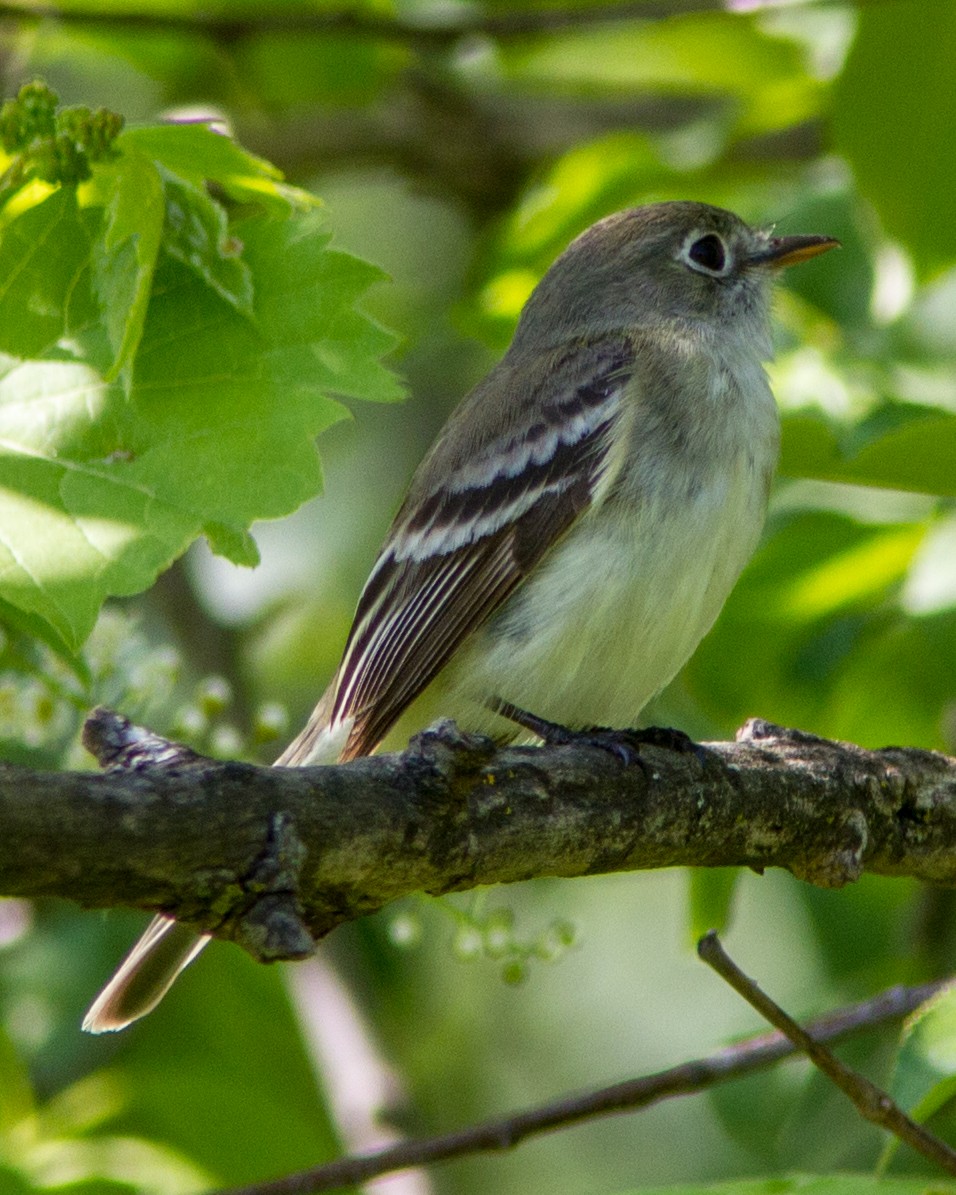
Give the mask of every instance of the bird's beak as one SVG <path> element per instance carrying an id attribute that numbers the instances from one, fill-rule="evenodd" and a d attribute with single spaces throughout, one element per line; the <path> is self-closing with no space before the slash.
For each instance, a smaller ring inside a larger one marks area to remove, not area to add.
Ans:
<path id="1" fill-rule="evenodd" d="M 747 263 L 753 265 L 767 264 L 776 269 L 783 268 L 809 259 L 836 247 L 840 247 L 841 242 L 834 238 L 821 235 L 794 235 L 769 239 L 764 247 L 747 257 Z"/>

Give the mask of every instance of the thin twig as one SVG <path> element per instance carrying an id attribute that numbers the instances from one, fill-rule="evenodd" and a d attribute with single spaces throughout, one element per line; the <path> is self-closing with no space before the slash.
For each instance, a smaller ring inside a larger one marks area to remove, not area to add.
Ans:
<path id="1" fill-rule="evenodd" d="M 800 1048 L 780 1032 L 745 1040 L 705 1058 L 653 1074 L 441 1135 L 405 1141 L 371 1153 L 343 1158 L 319 1167 L 271 1181 L 232 1189 L 216 1195 L 311 1195 L 357 1184 L 392 1172 L 477 1153 L 510 1149 L 529 1137 L 613 1113 L 637 1111 L 664 1099 L 698 1093 L 718 1084 L 750 1074 L 796 1054 Z M 816 1042 L 841 1040 L 854 1033 L 903 1018 L 954 981 L 948 979 L 913 987 L 894 987 L 870 999 L 823 1015 L 808 1025 Z"/>
<path id="2" fill-rule="evenodd" d="M 796 1022 L 739 969 L 724 949 L 715 931 L 711 931 L 698 942 L 698 955 L 770 1023 L 782 1033 L 845 1093 L 863 1117 L 891 1132 L 914 1149 L 949 1173 L 956 1174 L 956 1151 L 905 1114 L 886 1092 L 836 1058 L 813 1031 L 804 1029 Z"/>

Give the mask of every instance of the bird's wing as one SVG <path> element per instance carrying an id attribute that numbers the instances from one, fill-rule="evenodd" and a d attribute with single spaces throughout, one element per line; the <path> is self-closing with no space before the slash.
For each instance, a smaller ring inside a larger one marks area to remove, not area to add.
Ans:
<path id="1" fill-rule="evenodd" d="M 592 504 L 595 494 L 615 471 L 612 429 L 622 412 L 622 394 L 632 374 L 634 350 L 625 337 L 608 337 L 580 346 L 554 361 L 545 382 L 547 401 L 535 403 L 534 417 L 474 450 L 431 491 L 415 489 L 397 517 L 360 598 L 344 655 L 321 719 L 327 729 L 351 722 L 342 760 L 371 752 L 407 706 L 425 689 L 471 633 L 489 618 L 564 532 Z"/>

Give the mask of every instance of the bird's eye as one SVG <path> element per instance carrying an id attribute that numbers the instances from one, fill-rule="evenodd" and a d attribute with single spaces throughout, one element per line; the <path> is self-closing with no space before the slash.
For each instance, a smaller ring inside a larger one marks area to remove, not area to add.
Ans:
<path id="1" fill-rule="evenodd" d="M 689 260 L 706 272 L 720 273 L 724 270 L 726 263 L 726 253 L 724 245 L 720 238 L 714 234 L 708 234 L 699 238 L 692 243 L 687 251 Z"/>

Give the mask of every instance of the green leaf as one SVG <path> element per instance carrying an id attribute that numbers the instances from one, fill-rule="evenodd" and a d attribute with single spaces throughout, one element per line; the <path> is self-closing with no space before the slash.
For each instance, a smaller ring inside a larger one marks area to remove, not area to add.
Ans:
<path id="1" fill-rule="evenodd" d="M 905 244 L 924 276 L 956 262 L 956 225 L 947 217 L 956 185 L 956 123 L 934 115 L 956 111 L 956 74 L 951 67 L 956 55 L 956 6 L 931 0 L 907 0 L 890 6 L 864 5 L 857 14 L 858 33 L 836 88 L 833 123 L 837 146 L 851 163 L 861 190 L 875 207 L 888 233 Z"/>
<path id="2" fill-rule="evenodd" d="M 105 1136 L 90 1138 L 76 1137 L 43 1141 L 23 1159 L 22 1169 L 32 1182 L 27 1189 L 37 1195 L 52 1191 L 59 1195 L 192 1195 L 209 1187 L 209 1175 L 163 1144 L 143 1139 Z"/>
<path id="3" fill-rule="evenodd" d="M 162 523 L 171 512 L 155 510 L 148 494 L 138 494 L 138 506 L 125 488 L 115 489 L 110 461 L 96 458 L 96 416 L 111 401 L 124 401 L 118 391 L 106 387 L 99 372 L 85 362 L 51 361 L 22 362 L 8 357 L 0 372 L 0 595 L 17 608 L 45 619 L 72 650 L 89 632 L 106 592 L 117 591 L 111 580 L 112 567 L 130 550 L 142 553 L 136 522 L 150 516 L 153 526 L 168 537 L 177 531 L 175 521 Z"/>
<path id="4" fill-rule="evenodd" d="M 89 682 L 89 671 L 82 657 L 74 654 L 72 647 L 49 621 L 0 599 L 0 630 L 6 635 L 12 632 L 17 635 L 22 635 L 29 641 L 36 641 L 46 645 L 84 684 Z M 27 659 L 22 666 L 26 671 L 34 671 L 33 662 Z M 0 556 L 2 556 L 2 545 L 0 545 Z"/>
<path id="5" fill-rule="evenodd" d="M 250 533 L 230 527 L 218 522 L 212 521 L 205 525 L 204 532 L 212 551 L 231 560 L 235 563 L 249 567 L 255 567 L 260 561 L 258 546 Z"/>
<path id="6" fill-rule="evenodd" d="M 907 1020 L 889 1094 L 919 1123 L 924 1123 L 956 1096 L 956 990 L 949 988 L 929 1001 Z M 881 1168 L 886 1166 L 895 1152 L 898 1143 L 895 1139 L 888 1142 L 881 1159 Z"/>
<path id="7" fill-rule="evenodd" d="M 163 240 L 164 251 L 198 274 L 202 280 L 241 312 L 252 314 L 252 279 L 249 267 L 241 256 L 242 244 L 229 230 L 225 210 L 212 200 L 205 188 L 186 181 L 164 170 L 163 177 L 166 223 Z"/>
<path id="8" fill-rule="evenodd" d="M 951 497 L 956 496 L 956 415 L 934 408 L 894 406 L 895 418 L 882 417 L 883 421 L 857 427 L 850 438 L 821 416 L 801 412 L 784 416 L 780 472 L 791 477 L 806 477 Z"/>
<path id="9" fill-rule="evenodd" d="M 114 356 L 104 378 L 111 381 L 125 371 L 127 384 L 131 379 L 131 366 L 141 340 L 164 223 L 165 197 L 161 178 L 154 163 L 130 145 L 117 160 L 96 171 L 97 182 L 104 181 L 109 193 L 105 196 L 106 226 L 102 236 L 95 239 L 92 248 L 93 284 Z"/>
<path id="10" fill-rule="evenodd" d="M 823 186 L 810 191 L 803 179 L 795 194 L 782 201 L 776 215 L 784 218 L 779 231 L 821 233 L 836 237 L 840 242 L 839 254 L 817 259 L 785 273 L 786 288 L 810 304 L 809 315 L 825 312 L 847 337 L 856 327 L 871 335 L 870 304 L 874 280 L 871 230 L 860 208 L 859 198 L 851 188 L 836 190 Z M 795 335 L 800 336 L 799 324 Z"/>
<path id="11" fill-rule="evenodd" d="M 309 377 L 341 394 L 379 401 L 396 401 L 405 393 L 393 374 L 380 364 L 379 358 L 395 346 L 395 337 L 353 306 L 371 285 L 385 277 L 381 270 L 346 253 L 328 249 L 329 236 L 315 215 L 288 222 L 259 220 L 240 224 L 237 231 L 244 243 L 246 257 L 260 281 L 256 290 L 255 315 L 264 334 L 286 350 L 281 359 L 294 367 L 288 375 L 276 376 L 276 382 L 296 386 Z M 297 359 L 290 350 L 297 345 L 309 345 L 309 359 L 304 380 L 296 373 Z"/>
<path id="12" fill-rule="evenodd" d="M 139 592 L 201 533 L 237 562 L 250 563 L 257 557 L 247 529 L 254 520 L 285 515 L 317 492 L 322 480 L 314 437 L 346 413 L 332 393 L 387 399 L 400 397 L 400 387 L 375 357 L 391 347 L 392 337 L 356 311 L 353 302 L 381 274 L 371 266 L 327 248 L 328 237 L 313 214 L 278 220 L 251 218 L 240 227 L 244 268 L 255 281 L 252 317 L 242 312 L 209 262 L 185 264 L 163 253 L 140 341 L 129 395 L 107 377 L 111 358 L 106 327 L 96 321 L 91 298 L 78 298 L 88 274 L 81 253 L 70 251 L 68 267 L 54 271 L 65 294 L 54 294 L 42 327 L 31 322 L 25 334 L 7 330 L 13 344 L 49 349 L 45 356 L 8 356 L 0 367 L 0 599 L 49 622 L 56 636 L 73 650 L 85 639 L 106 596 Z M 65 189 L 20 217 L 35 231 L 56 234 L 89 253 L 94 208 L 79 214 Z M 26 273 L 46 295 L 48 285 L 35 252 L 26 247 Z M 25 280 L 20 291 L 24 309 L 31 292 Z M 75 308 L 75 333 L 63 340 Z"/>
<path id="13" fill-rule="evenodd" d="M 780 610 L 785 616 L 802 621 L 829 615 L 843 608 L 865 602 L 880 600 L 887 589 L 902 580 L 924 540 L 926 528 L 921 524 L 901 524 L 866 532 L 853 547 L 832 554 L 829 559 L 791 579 L 791 583 L 782 599 Z"/>
<path id="14" fill-rule="evenodd" d="M 613 133 L 570 149 L 521 200 L 505 225 L 498 252 L 506 260 L 532 260 L 544 268 L 580 229 L 619 206 L 626 206 L 641 189 L 675 184 L 684 177 L 667 163 L 659 147 L 646 135 L 629 131 Z"/>
<path id="15" fill-rule="evenodd" d="M 822 511 L 794 516 L 783 533 L 766 545 L 745 578 L 746 586 L 741 595 L 747 599 L 750 618 L 765 626 L 779 620 L 792 625 L 815 621 L 850 607 L 864 604 L 875 605 L 884 602 L 887 588 L 901 582 L 915 554 L 926 536 L 925 523 L 868 526 Z"/>
<path id="16" fill-rule="evenodd" d="M 79 300 L 80 292 L 89 295 L 88 272 L 92 243 L 91 221 L 77 209 L 75 190 L 62 187 L 5 225 L 0 236 L 0 352 L 26 357 L 42 354 L 54 346 L 70 323 L 70 306 Z"/>
<path id="17" fill-rule="evenodd" d="M 933 1096 L 941 1082 L 951 1087 L 956 1079 L 956 990 L 949 988 L 924 1004 L 908 1021 L 904 1031 L 891 1091 L 894 1098 L 905 1110 L 922 1109 L 922 1120 L 940 1105 L 939 1096 Z"/>
<path id="18" fill-rule="evenodd" d="M 118 147 L 133 146 L 168 169 L 172 173 L 200 188 L 207 182 L 217 183 L 234 200 L 268 205 L 279 214 L 288 214 L 290 210 L 306 210 L 319 206 L 319 201 L 308 192 L 283 184 L 281 172 L 269 162 L 248 152 L 227 136 L 216 132 L 206 124 L 168 124 L 127 128 L 118 139 Z"/>
<path id="19" fill-rule="evenodd" d="M 120 1195 L 135 1189 L 143 1195 L 182 1195 L 209 1187 L 209 1175 L 167 1146 L 129 1136 L 120 1137 L 99 1133 L 100 1123 L 116 1111 L 123 1101 L 122 1085 L 117 1083 L 115 1074 L 88 1075 L 43 1104 L 35 1098 L 27 1069 L 5 1034 L 0 1034 L 0 1155 L 9 1166 L 0 1164 L 0 1189 L 5 1193 L 50 1191 L 88 1195 Z"/>

